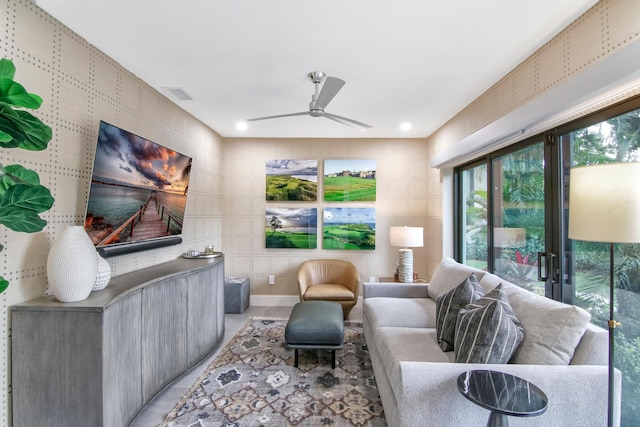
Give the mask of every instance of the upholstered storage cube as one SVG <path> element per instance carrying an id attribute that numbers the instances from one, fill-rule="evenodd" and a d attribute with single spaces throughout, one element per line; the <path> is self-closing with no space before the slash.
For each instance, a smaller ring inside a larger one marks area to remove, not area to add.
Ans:
<path id="1" fill-rule="evenodd" d="M 250 279 L 243 277 L 225 277 L 224 287 L 225 297 L 224 295 L 225 311 L 226 314 L 241 314 L 248 308 L 250 296 Z"/>

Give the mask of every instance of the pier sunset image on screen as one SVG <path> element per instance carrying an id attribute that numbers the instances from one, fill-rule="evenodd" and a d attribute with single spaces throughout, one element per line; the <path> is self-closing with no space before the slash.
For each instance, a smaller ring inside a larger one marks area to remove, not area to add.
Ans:
<path id="1" fill-rule="evenodd" d="M 102 247 L 178 235 L 182 232 L 192 158 L 138 136 L 105 122 L 101 122 L 96 150 L 95 159 L 85 221 L 85 229 L 96 247 Z"/>

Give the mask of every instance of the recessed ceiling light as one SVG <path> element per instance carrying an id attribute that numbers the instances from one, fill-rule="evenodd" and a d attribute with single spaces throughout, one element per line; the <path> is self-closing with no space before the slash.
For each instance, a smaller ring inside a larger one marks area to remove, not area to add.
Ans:
<path id="1" fill-rule="evenodd" d="M 246 122 L 242 121 L 241 122 L 237 122 L 236 127 L 238 130 L 243 131 L 247 130 L 248 126 L 248 125 Z"/>
<path id="2" fill-rule="evenodd" d="M 407 122 L 401 124 L 400 129 L 403 131 L 408 131 L 412 128 L 412 124 Z"/>

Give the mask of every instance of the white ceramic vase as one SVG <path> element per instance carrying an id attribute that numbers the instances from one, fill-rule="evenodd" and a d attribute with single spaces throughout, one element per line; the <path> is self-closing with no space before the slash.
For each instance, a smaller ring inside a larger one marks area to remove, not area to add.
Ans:
<path id="1" fill-rule="evenodd" d="M 96 252 L 97 262 L 97 273 L 94 285 L 93 286 L 92 291 L 98 291 L 104 289 L 108 284 L 110 280 L 111 276 L 111 268 L 109 263 Z"/>
<path id="2" fill-rule="evenodd" d="M 86 233 L 83 226 L 66 226 L 55 240 L 50 250 L 47 261 L 47 272 L 49 285 L 54 294 L 60 302 L 74 302 L 86 299 L 90 293 L 96 281 L 98 266 L 98 261 L 94 245 Z"/>

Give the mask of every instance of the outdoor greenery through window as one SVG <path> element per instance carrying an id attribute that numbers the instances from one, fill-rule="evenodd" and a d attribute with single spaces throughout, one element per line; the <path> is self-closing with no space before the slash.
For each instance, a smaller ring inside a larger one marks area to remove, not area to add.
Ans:
<path id="1" fill-rule="evenodd" d="M 614 307 L 616 320 L 621 322 L 621 326 L 615 329 L 615 365 L 622 373 L 622 426 L 636 425 L 640 419 L 640 244 L 615 244 L 614 271 L 615 293 Z M 564 162 L 566 173 L 570 167 L 622 162 L 640 162 L 640 108 L 600 122 L 571 132 L 561 136 L 563 151 L 571 153 Z M 572 269 L 569 279 L 574 286 L 575 292 L 573 303 L 584 308 L 592 314 L 592 322 L 606 329 L 609 316 L 609 244 L 567 240 L 565 242 L 565 250 L 570 255 Z M 639 183 L 629 183 L 629 191 L 640 191 Z M 625 207 L 612 205 L 610 209 L 620 209 Z"/>
<path id="2" fill-rule="evenodd" d="M 559 131 L 547 133 L 486 156 L 456 170 L 458 208 L 456 255 L 460 262 L 491 272 L 533 292 L 580 306 L 590 312 L 592 322 L 606 329 L 609 316 L 609 244 L 569 240 L 567 236 L 568 217 L 569 171 L 572 167 L 619 162 L 640 162 L 640 99 L 628 101 L 627 106 L 617 106 L 567 125 Z M 640 418 L 640 244 L 615 244 L 615 317 L 623 325 L 615 329 L 615 366 L 623 373 L 621 426 L 635 426 Z M 542 258 L 544 269 L 556 270 L 558 276 L 539 282 L 538 253 L 552 253 L 558 265 L 546 266 L 546 258 Z M 640 183 L 629 183 L 629 191 L 640 191 Z M 612 209 L 625 208 L 612 205 Z"/>

